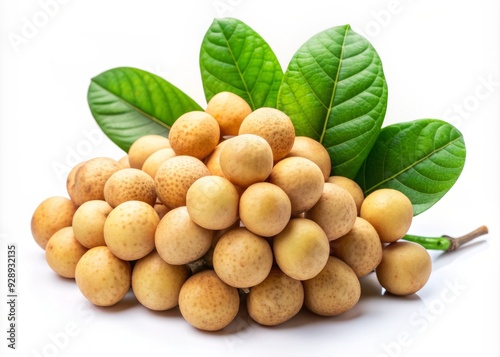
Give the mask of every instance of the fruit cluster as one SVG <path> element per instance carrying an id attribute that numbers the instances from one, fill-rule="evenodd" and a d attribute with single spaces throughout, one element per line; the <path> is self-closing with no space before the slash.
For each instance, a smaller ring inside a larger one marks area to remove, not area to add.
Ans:
<path id="1" fill-rule="evenodd" d="M 78 164 L 69 173 L 67 181 L 68 198 L 55 196 L 45 200 L 35 209 L 31 224 L 33 238 L 45 251 L 48 265 L 61 276 L 74 279 L 81 293 L 92 303 L 99 306 L 110 306 L 120 301 L 131 288 L 141 305 L 153 310 L 167 310 L 178 306 L 183 317 L 192 325 L 202 330 L 213 331 L 223 329 L 237 316 L 243 296 L 250 317 L 262 325 L 273 326 L 289 320 L 303 307 L 324 317 L 341 314 L 355 306 L 361 297 L 360 278 L 374 271 L 382 287 L 396 295 L 415 294 L 427 281 L 431 271 L 431 259 L 426 250 L 418 244 L 400 240 L 409 229 L 413 215 L 411 201 L 397 190 L 379 189 L 366 197 L 355 181 L 344 177 L 330 176 L 331 164 L 329 153 L 319 142 L 307 137 L 296 137 L 293 124 L 285 113 L 273 108 L 262 108 L 252 111 L 244 100 L 232 93 L 222 92 L 212 98 L 204 111 L 189 112 L 176 119 L 167 138 L 148 134 L 135 141 L 125 157 L 118 160 L 105 157 L 97 157 Z"/>

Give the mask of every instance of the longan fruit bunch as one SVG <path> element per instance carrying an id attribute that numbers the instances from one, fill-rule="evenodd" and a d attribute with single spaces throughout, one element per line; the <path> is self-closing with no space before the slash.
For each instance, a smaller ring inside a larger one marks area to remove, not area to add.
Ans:
<path id="1" fill-rule="evenodd" d="M 37 207 L 32 217 L 31 228 L 36 243 L 45 250 L 48 265 L 61 276 L 74 279 L 83 296 L 98 307 L 115 305 L 131 290 L 140 303 L 150 310 L 166 310 L 178 307 L 185 320 L 198 329 L 212 331 L 223 329 L 236 318 L 243 298 L 250 317 L 261 325 L 275 326 L 291 320 L 303 307 L 321 316 L 335 316 L 352 309 L 361 297 L 360 279 L 375 271 L 382 287 L 396 295 L 413 294 L 421 288 L 430 276 L 431 262 L 428 252 L 418 244 L 399 241 L 409 229 L 413 215 L 411 201 L 399 191 L 388 189 L 377 190 L 366 197 L 357 183 L 345 177 L 331 176 L 330 155 L 319 142 L 307 137 L 296 136 L 293 124 L 286 114 L 274 108 L 251 109 L 243 99 L 229 92 L 221 92 L 209 101 L 205 111 L 185 112 L 172 126 L 168 138 L 157 135 L 145 135 L 132 144 L 127 154 L 118 160 L 105 157 L 97 157 L 78 164 L 69 173 L 66 186 L 69 197 L 49 197 Z"/>

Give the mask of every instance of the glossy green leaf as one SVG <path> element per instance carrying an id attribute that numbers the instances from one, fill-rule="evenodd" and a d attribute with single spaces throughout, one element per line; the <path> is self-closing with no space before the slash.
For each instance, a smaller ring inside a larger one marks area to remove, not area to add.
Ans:
<path id="1" fill-rule="evenodd" d="M 131 144 L 141 136 L 152 134 L 168 136 L 170 127 L 178 117 L 187 112 L 202 109 L 196 102 L 172 84 L 158 76 L 143 70 L 127 67 L 121 67 L 108 70 L 93 78 L 88 89 L 88 103 L 93 116 L 102 130 L 114 143 L 127 152 Z"/>
<path id="2" fill-rule="evenodd" d="M 278 108 L 289 115 L 295 126 L 297 135 L 310 137 L 322 143 L 330 154 L 332 165 L 332 174 L 354 178 L 376 140 L 383 122 L 387 106 L 388 90 L 380 58 L 370 42 L 346 25 L 331 28 L 317 34 L 304 43 L 294 55 L 285 73 L 278 98 Z"/>
<path id="3" fill-rule="evenodd" d="M 442 198 L 456 182 L 464 167 L 466 155 L 466 148 L 462 134 L 452 124 L 436 119 L 420 119 L 414 121 L 394 124 L 383 128 L 375 144 L 357 176 L 356 180 L 366 194 L 381 188 L 391 188 L 399 190 L 408 196 L 413 205 L 414 215 L 418 215 L 432 206 Z"/>
<path id="4" fill-rule="evenodd" d="M 200 68 L 204 91 L 207 102 L 217 93 L 225 91 L 234 93 L 246 100 L 253 110 L 262 107 L 276 107 L 276 100 L 283 74 L 282 69 L 273 51 L 264 39 L 250 27 L 241 21 L 233 18 L 222 18 L 214 20 L 204 36 L 200 52 Z"/>

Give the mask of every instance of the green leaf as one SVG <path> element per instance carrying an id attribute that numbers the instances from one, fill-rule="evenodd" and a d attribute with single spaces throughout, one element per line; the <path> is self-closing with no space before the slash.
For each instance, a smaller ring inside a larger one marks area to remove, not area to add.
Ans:
<path id="1" fill-rule="evenodd" d="M 380 58 L 368 40 L 351 30 L 349 25 L 330 28 L 317 34 L 304 43 L 294 55 L 285 73 L 278 98 L 278 108 L 289 115 L 295 126 L 297 135 L 310 137 L 322 143 L 329 153 L 332 164 L 332 174 L 354 178 L 376 140 L 383 122 L 387 106 L 388 90 Z"/>
<path id="2" fill-rule="evenodd" d="M 414 215 L 418 215 L 432 206 L 442 198 L 456 182 L 464 167 L 466 155 L 466 148 L 462 134 L 453 125 L 437 119 L 420 119 L 414 121 L 394 124 L 383 128 L 375 144 L 357 176 L 356 180 L 366 194 L 381 188 L 391 188 L 396 189 L 406 194 L 413 204 Z"/>
<path id="3" fill-rule="evenodd" d="M 234 93 L 245 99 L 253 110 L 263 107 L 276 107 L 276 100 L 283 74 L 280 64 L 271 48 L 263 38 L 251 28 L 240 20 L 229 18 L 215 19 L 204 36 L 200 52 L 200 67 L 204 91 L 207 102 L 217 93 L 225 91 Z"/>
<path id="4" fill-rule="evenodd" d="M 127 152 L 131 144 L 141 136 L 152 134 L 168 136 L 170 127 L 178 117 L 187 112 L 202 109 L 196 102 L 172 84 L 156 75 L 143 70 L 127 67 L 120 67 L 105 71 L 92 79 L 88 91 L 88 103 L 92 114 L 99 126 L 108 137 L 123 150 Z"/>

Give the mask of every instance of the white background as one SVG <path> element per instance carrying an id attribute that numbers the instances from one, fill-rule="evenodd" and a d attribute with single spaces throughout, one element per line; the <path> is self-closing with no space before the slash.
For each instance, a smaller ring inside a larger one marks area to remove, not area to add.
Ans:
<path id="1" fill-rule="evenodd" d="M 1 264 L 0 355 L 14 356 L 113 356 L 164 355 L 248 356 L 286 354 L 292 355 L 381 356 L 498 356 L 500 352 L 500 305 L 499 182 L 500 47 L 499 4 L 496 0 L 430 0 L 286 1 L 254 0 L 156 1 L 0 0 L 0 157 L 1 161 L 0 222 Z M 320 318 L 305 312 L 278 328 L 263 328 L 252 322 L 243 312 L 227 329 L 217 333 L 203 333 L 189 326 L 176 310 L 158 314 L 144 309 L 131 296 L 112 308 L 95 308 L 85 301 L 73 281 L 57 277 L 46 264 L 44 253 L 31 238 L 30 219 L 35 207 L 48 196 L 66 195 L 65 180 L 70 165 L 95 156 L 121 157 L 123 153 L 100 133 L 87 107 L 86 93 L 91 77 L 116 66 L 132 66 L 154 72 L 182 89 L 201 104 L 205 104 L 198 64 L 200 42 L 214 17 L 233 16 L 246 22 L 268 41 L 285 69 L 295 50 L 312 35 L 329 27 L 346 24 L 366 36 L 380 53 L 389 87 L 389 104 L 385 124 L 428 117 L 445 119 L 458 127 L 466 139 L 468 157 L 464 170 L 456 185 L 438 204 L 415 219 L 410 233 L 457 236 L 484 224 L 491 230 L 489 235 L 453 254 L 433 254 L 434 266 L 430 282 L 414 296 L 399 299 L 382 294 L 373 276 L 363 279 L 363 298 L 353 310 L 337 318 Z M 18 245 L 17 351 L 7 350 L 6 246 L 12 242 Z"/>

